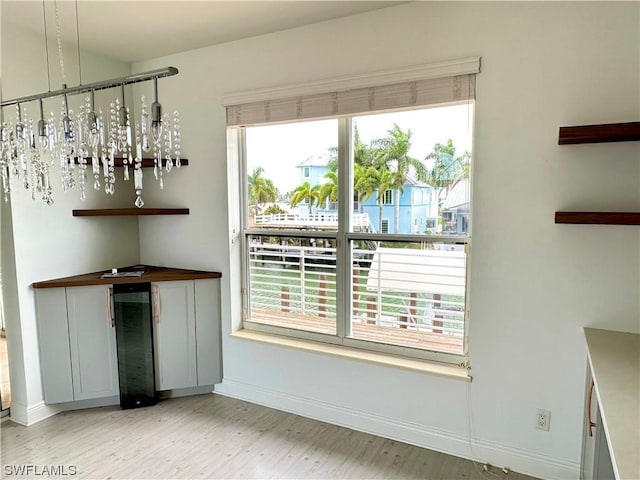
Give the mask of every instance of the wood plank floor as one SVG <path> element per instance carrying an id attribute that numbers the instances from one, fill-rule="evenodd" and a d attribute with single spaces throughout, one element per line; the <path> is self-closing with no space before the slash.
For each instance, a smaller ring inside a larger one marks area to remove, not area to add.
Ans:
<path id="1" fill-rule="evenodd" d="M 7 474 L 7 465 L 27 464 L 76 466 L 77 474 L 72 478 L 111 479 L 217 478 L 280 479 L 487 479 L 527 480 L 532 478 L 512 472 L 505 476 L 499 471 L 481 472 L 481 466 L 462 459 L 245 402 L 217 395 L 209 394 L 165 400 L 152 407 L 130 410 L 108 407 L 63 413 L 27 428 L 6 420 L 1 428 L 3 478 L 19 478 Z"/>

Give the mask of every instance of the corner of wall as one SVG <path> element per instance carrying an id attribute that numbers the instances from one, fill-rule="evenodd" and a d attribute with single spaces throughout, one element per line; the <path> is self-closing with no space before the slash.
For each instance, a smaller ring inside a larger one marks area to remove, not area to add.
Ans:
<path id="1" fill-rule="evenodd" d="M 12 396 L 13 401 L 20 401 L 26 397 L 26 387 L 24 381 L 24 363 L 21 328 L 15 255 L 11 203 L 0 200 L 0 242 L 2 246 L 0 258 L 1 291 L 6 329 Z"/>

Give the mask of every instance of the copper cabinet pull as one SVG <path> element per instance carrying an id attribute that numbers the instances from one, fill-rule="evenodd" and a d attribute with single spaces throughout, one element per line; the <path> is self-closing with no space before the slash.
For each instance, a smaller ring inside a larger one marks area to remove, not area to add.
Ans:
<path id="1" fill-rule="evenodd" d="M 588 398 L 588 430 L 589 428 L 588 435 L 589 437 L 593 437 L 593 433 L 592 429 L 597 426 L 595 422 L 592 421 L 592 398 L 593 396 L 594 382 L 592 378 L 589 391 Z"/>
<path id="2" fill-rule="evenodd" d="M 160 304 L 159 289 L 157 285 L 152 285 L 152 317 L 154 325 L 159 323 L 160 308 L 161 308 Z"/>
<path id="3" fill-rule="evenodd" d="M 114 321 L 112 312 L 112 308 L 113 288 L 111 287 L 107 289 L 107 318 L 109 327 L 114 327 Z"/>

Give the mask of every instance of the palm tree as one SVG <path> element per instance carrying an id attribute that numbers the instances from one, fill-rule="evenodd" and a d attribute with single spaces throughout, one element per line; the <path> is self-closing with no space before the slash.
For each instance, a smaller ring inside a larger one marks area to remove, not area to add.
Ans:
<path id="1" fill-rule="evenodd" d="M 371 166 L 375 164 L 376 150 L 368 145 L 361 141 L 357 125 L 354 125 L 353 148 L 354 164 L 359 165 L 366 167 Z"/>
<path id="2" fill-rule="evenodd" d="M 454 184 L 461 179 L 469 177 L 470 163 L 470 152 L 466 151 L 460 156 L 456 156 L 455 147 L 450 138 L 445 145 L 436 143 L 431 151 L 424 160 L 434 160 L 434 166 L 428 171 L 426 182 L 436 190 L 436 197 L 438 201 L 438 208 L 440 208 L 441 196 L 443 190 L 445 199 L 449 191 Z"/>
<path id="3" fill-rule="evenodd" d="M 377 174 L 378 170 L 376 168 L 372 167 L 367 168 L 360 164 L 355 163 L 354 166 L 354 191 L 357 196 L 357 198 L 359 213 L 364 213 L 364 202 L 377 190 Z"/>
<path id="4" fill-rule="evenodd" d="M 395 183 L 395 174 L 385 168 L 377 169 L 374 167 L 368 167 L 366 175 L 375 182 L 377 193 L 377 199 L 379 210 L 379 226 L 378 233 L 382 233 L 382 221 L 384 200 L 385 194 L 388 190 L 393 188 Z M 394 226 L 394 230 L 397 234 L 397 222 Z"/>
<path id="5" fill-rule="evenodd" d="M 338 176 L 337 171 L 333 170 L 329 170 L 324 176 L 330 181 L 321 184 L 318 193 L 318 197 L 317 201 L 319 206 L 326 202 L 336 202 L 338 198 Z"/>
<path id="6" fill-rule="evenodd" d="M 320 186 L 316 185 L 312 187 L 309 182 L 304 182 L 303 184 L 298 186 L 292 192 L 290 203 L 291 207 L 295 207 L 301 203 L 307 203 L 309 207 L 309 214 L 311 215 L 312 211 L 312 207 L 314 203 L 320 203 L 318 202 L 320 195 Z"/>
<path id="7" fill-rule="evenodd" d="M 409 156 L 409 152 L 411 145 L 411 131 L 404 132 L 396 123 L 393 128 L 387 132 L 387 136 L 381 139 L 374 140 L 373 143 L 377 149 L 377 162 L 386 165 L 387 169 L 393 172 L 393 180 L 391 188 L 394 190 L 394 232 L 399 233 L 400 202 L 400 198 L 403 188 L 409 177 L 409 173 L 413 171 L 418 181 L 425 181 L 428 172 L 424 164 L 419 160 Z"/>
<path id="8" fill-rule="evenodd" d="M 262 177 L 264 170 L 262 167 L 255 167 L 252 173 L 248 177 L 248 183 L 249 189 L 248 193 L 250 205 L 261 205 L 270 202 L 276 202 L 278 195 L 278 190 L 275 186 L 272 181 L 266 178 Z"/>

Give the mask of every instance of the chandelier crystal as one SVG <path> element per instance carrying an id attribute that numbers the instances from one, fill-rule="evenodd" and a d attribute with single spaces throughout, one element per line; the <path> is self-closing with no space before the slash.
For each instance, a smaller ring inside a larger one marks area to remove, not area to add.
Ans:
<path id="1" fill-rule="evenodd" d="M 143 153 L 152 152 L 154 177 L 164 189 L 163 171 L 170 172 L 174 166 L 180 168 L 180 123 L 178 111 L 174 111 L 172 116 L 163 113 L 157 94 L 157 79 L 161 76 L 175 75 L 179 72 L 173 66 L 164 69 L 77 87 L 2 102 L 1 107 L 15 106 L 14 119 L 2 121 L 0 135 L 0 173 L 2 193 L 5 201 L 9 200 L 12 189 L 17 184 L 30 191 L 32 199 L 39 199 L 49 205 L 53 205 L 53 190 L 50 175 L 53 168 L 59 168 L 61 189 L 65 192 L 77 188 L 81 200 L 85 200 L 87 188 L 102 190 L 108 195 L 115 194 L 116 166 L 123 166 L 123 181 L 130 181 L 132 169 L 136 198 L 134 204 L 140 208 L 145 204 L 142 199 Z M 154 101 L 151 106 L 151 117 L 144 95 L 140 101 L 140 117 L 135 119 L 125 101 L 125 84 L 154 80 Z M 120 97 L 111 101 L 107 114 L 95 109 L 94 92 L 101 89 L 120 87 Z M 49 112 L 45 120 L 43 98 L 61 96 L 59 115 Z M 83 102 L 75 111 L 69 108 L 68 94 L 88 93 Z M 40 118 L 34 121 L 25 104 L 39 101 Z"/>
<path id="2" fill-rule="evenodd" d="M 164 189 L 163 166 L 169 173 L 174 165 L 180 168 L 180 125 L 178 111 L 174 112 L 172 118 L 162 114 L 162 106 L 158 100 L 158 79 L 178 74 L 176 67 L 171 67 L 83 85 L 80 58 L 80 38 L 78 24 L 78 0 L 75 5 L 79 82 L 79 86 L 67 88 L 63 55 L 63 49 L 57 0 L 53 0 L 56 24 L 56 35 L 63 88 L 51 92 L 45 4 L 43 0 L 43 23 L 49 91 L 43 93 L 1 102 L 0 109 L 15 107 L 13 119 L 0 121 L 0 188 L 5 201 L 9 200 L 13 186 L 17 184 L 30 191 L 32 199 L 39 199 L 48 205 L 53 205 L 51 169 L 59 168 L 60 184 L 64 193 L 77 187 L 81 201 L 85 201 L 87 188 L 102 190 L 109 196 L 115 193 L 116 167 L 123 166 L 123 181 L 130 181 L 130 168 L 134 176 L 135 206 L 142 208 L 143 153 L 153 152 L 154 176 L 159 183 L 160 189 Z M 151 118 L 144 95 L 141 99 L 139 119 L 135 119 L 125 99 L 125 86 L 135 83 L 154 81 L 154 101 L 151 105 Z M 118 88 L 120 96 L 112 100 L 106 113 L 95 108 L 95 91 Z M 50 111 L 45 119 L 43 99 L 60 96 L 61 100 L 58 116 Z M 68 95 L 87 94 L 76 111 L 69 108 Z M 29 115 L 27 105 L 35 101 L 39 103 L 39 118 L 36 122 Z"/>

